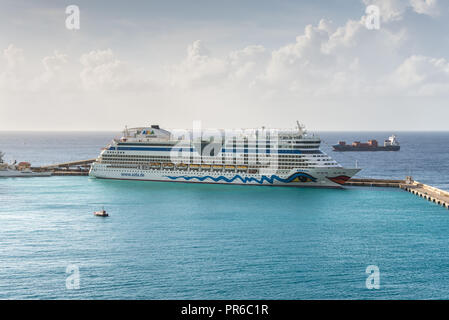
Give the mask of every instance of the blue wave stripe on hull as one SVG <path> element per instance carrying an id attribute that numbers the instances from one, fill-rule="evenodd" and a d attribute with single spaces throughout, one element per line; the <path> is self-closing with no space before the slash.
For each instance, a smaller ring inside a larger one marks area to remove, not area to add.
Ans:
<path id="1" fill-rule="evenodd" d="M 237 179 L 239 179 L 243 183 L 251 182 L 255 182 L 262 185 L 265 181 L 271 184 L 276 180 L 283 183 L 288 183 L 299 177 L 304 177 L 311 180 L 311 181 L 316 182 L 316 178 L 308 174 L 304 173 L 296 173 L 285 179 L 275 175 L 273 175 L 270 177 L 265 176 L 261 176 L 260 180 L 256 178 L 252 177 L 243 177 L 239 175 L 235 175 L 233 178 L 229 178 L 222 176 L 217 177 L 207 176 L 201 176 L 203 177 L 195 176 L 165 176 L 168 178 L 173 180 L 180 179 L 184 179 L 188 181 L 194 179 L 201 181 L 208 179 L 212 179 L 210 180 L 217 182 L 224 181 L 228 183 L 231 183 Z"/>

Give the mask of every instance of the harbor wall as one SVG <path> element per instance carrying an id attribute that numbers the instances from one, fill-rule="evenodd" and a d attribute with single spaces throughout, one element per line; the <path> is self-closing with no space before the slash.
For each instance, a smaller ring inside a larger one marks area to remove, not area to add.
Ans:
<path id="1" fill-rule="evenodd" d="M 421 183 L 418 181 L 414 181 L 412 177 L 406 177 L 406 180 L 375 179 L 368 179 L 366 178 L 362 179 L 354 178 L 347 181 L 345 185 L 354 186 L 381 187 L 388 187 L 399 188 L 403 190 L 411 193 L 429 201 L 442 206 L 449 209 L 449 192 L 445 191 L 429 185 Z"/>

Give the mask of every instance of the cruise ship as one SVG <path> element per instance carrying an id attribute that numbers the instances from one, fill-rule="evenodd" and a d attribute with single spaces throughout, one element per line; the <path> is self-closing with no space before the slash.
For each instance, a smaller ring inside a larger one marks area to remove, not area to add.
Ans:
<path id="1" fill-rule="evenodd" d="M 345 168 L 320 150 L 320 138 L 307 132 L 304 127 L 298 123 L 295 129 L 267 129 L 215 130 L 211 135 L 205 130 L 166 130 L 155 125 L 125 129 L 120 139 L 113 139 L 111 143 L 103 149 L 89 171 L 91 177 L 107 179 L 161 181 L 199 183 L 277 186 L 310 187 L 340 187 L 361 169 Z"/>

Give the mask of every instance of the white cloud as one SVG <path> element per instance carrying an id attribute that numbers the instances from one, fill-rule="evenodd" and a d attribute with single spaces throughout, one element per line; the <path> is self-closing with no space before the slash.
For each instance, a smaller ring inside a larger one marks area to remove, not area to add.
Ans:
<path id="1" fill-rule="evenodd" d="M 408 95 L 426 95 L 447 94 L 449 91 L 449 63 L 446 59 L 440 58 L 440 59 L 429 57 L 416 55 L 412 55 L 403 62 L 392 74 L 389 78 L 391 84 Z"/>
<path id="2" fill-rule="evenodd" d="M 396 50 L 404 40 L 405 34 L 403 30 L 393 33 L 385 29 L 378 30 L 374 32 L 365 28 L 363 20 L 348 20 L 344 26 L 333 29 L 331 23 L 323 20 L 317 26 L 307 25 L 303 34 L 296 38 L 296 42 L 288 44 L 272 52 L 272 57 L 258 83 L 272 92 L 288 91 L 294 94 L 303 96 L 348 95 L 362 95 L 376 85 L 376 79 L 382 76 L 382 72 L 388 72 L 396 59 Z"/>
<path id="3" fill-rule="evenodd" d="M 427 94 L 432 91 L 436 94 L 446 94 L 440 90 L 430 90 L 446 83 L 445 70 L 445 60 L 418 56 L 404 57 L 399 53 L 407 33 L 403 30 L 392 32 L 387 28 L 374 31 L 365 28 L 363 17 L 359 20 L 348 20 L 345 25 L 334 27 L 330 21 L 322 20 L 316 25 L 306 25 L 303 33 L 297 36 L 294 42 L 286 44 L 270 52 L 262 45 L 251 45 L 218 57 L 213 56 L 200 40 L 188 45 L 185 58 L 178 63 L 165 68 L 165 77 L 152 77 L 150 73 L 135 73 L 136 66 L 119 59 L 111 49 L 95 50 L 80 56 L 80 65 L 68 60 L 68 56 L 57 51 L 52 55 L 42 58 L 43 72 L 36 76 L 24 75 L 19 72 L 24 63 L 23 51 L 11 45 L 2 52 L 6 70 L 0 74 L 0 83 L 3 88 L 9 87 L 35 91 L 47 89 L 53 91 L 70 89 L 81 94 L 85 91 L 126 93 L 135 92 L 146 94 L 154 88 L 166 88 L 159 94 L 175 94 L 181 90 L 209 91 L 212 87 L 221 93 L 278 97 L 342 96 L 360 96 L 374 92 L 379 95 L 405 92 L 405 88 L 413 86 L 415 93 Z M 440 77 L 436 83 L 435 78 L 438 73 Z"/>
<path id="4" fill-rule="evenodd" d="M 409 3 L 409 0 L 362 0 L 367 5 L 375 5 L 379 7 L 382 21 L 386 22 L 389 21 L 393 21 L 402 19 L 402 17 Z"/>
<path id="5" fill-rule="evenodd" d="M 227 62 L 222 59 L 211 57 L 208 50 L 204 46 L 200 40 L 196 41 L 187 47 L 187 57 L 179 64 L 173 65 L 166 68 L 169 78 L 169 82 L 171 85 L 186 88 L 199 85 L 203 86 L 209 83 L 214 83 L 222 79 L 226 76 L 227 70 Z"/>
<path id="6" fill-rule="evenodd" d="M 382 21 L 386 22 L 393 21 L 401 20 L 407 9 L 411 9 L 415 12 L 419 14 L 434 16 L 438 14 L 438 4 L 437 0 L 363 0 L 365 5 L 375 5 L 379 7 Z"/>
<path id="7" fill-rule="evenodd" d="M 244 48 L 244 49 L 231 52 L 228 57 L 230 69 L 229 79 L 232 80 L 244 81 L 248 81 L 251 87 L 256 76 L 257 77 L 260 70 L 267 62 L 269 58 L 269 54 L 267 54 L 267 50 L 263 46 L 259 45 L 252 45 Z"/>
<path id="8" fill-rule="evenodd" d="M 69 71 L 65 70 L 68 64 L 68 56 L 65 54 L 63 54 L 56 50 L 53 55 L 44 57 L 42 60 L 42 63 L 44 68 L 44 72 L 33 80 L 31 84 L 31 87 L 34 91 L 42 89 L 44 86 L 52 84 L 54 89 L 55 88 L 61 87 L 63 83 L 72 82 L 72 77 Z"/>
<path id="9" fill-rule="evenodd" d="M 0 89 L 13 90 L 19 90 L 22 86 L 24 69 L 23 68 L 24 60 L 23 49 L 19 48 L 12 44 L 10 44 L 7 48 L 3 50 L 3 53 L 1 57 L 3 61 L 3 71 L 4 72 L 0 71 Z"/>
<path id="10" fill-rule="evenodd" d="M 410 0 L 411 5 L 414 11 L 420 14 L 430 15 L 431 16 L 435 16 L 439 14 L 437 0 Z"/>
<path id="11" fill-rule="evenodd" d="M 56 50 L 52 56 L 47 56 L 43 58 L 42 62 L 44 66 L 46 72 L 54 74 L 60 72 L 62 68 L 62 64 L 63 65 L 67 63 L 67 55 L 61 53 Z"/>
<path id="12" fill-rule="evenodd" d="M 5 62 L 5 67 L 3 72 L 0 71 L 0 89 L 18 92 L 38 91 L 45 87 L 57 90 L 70 79 L 70 74 L 63 72 L 63 68 L 68 65 L 67 55 L 55 51 L 53 55 L 44 57 L 42 60 L 43 72 L 37 75 L 32 75 L 28 69 L 29 64 L 24 57 L 23 50 L 12 44 L 3 50 L 3 59 Z"/>
<path id="13" fill-rule="evenodd" d="M 116 90 L 124 87 L 128 85 L 133 81 L 131 72 L 127 64 L 117 59 L 111 49 L 105 50 L 95 50 L 81 56 L 80 61 L 83 67 L 82 71 L 80 73 L 81 82 L 84 88 L 88 90 L 95 90 L 99 89 L 112 90 Z"/>
<path id="14" fill-rule="evenodd" d="M 18 68 L 23 64 L 24 58 L 23 54 L 23 50 L 19 48 L 12 44 L 10 44 L 7 48 L 3 50 L 3 56 L 7 63 L 6 67 L 8 68 L 6 69 L 14 69 Z"/>
<path id="15" fill-rule="evenodd" d="M 312 65 L 314 61 L 319 60 L 323 68 L 330 65 L 332 57 L 324 50 L 324 46 L 329 39 L 329 35 L 328 31 L 308 24 L 305 29 L 305 33 L 297 37 L 295 43 L 288 44 L 272 52 L 272 57 L 267 67 L 265 74 L 262 79 L 269 83 L 274 83 L 278 81 L 288 81 L 294 78 L 305 78 L 308 76 L 312 76 L 311 72 L 318 72 Z"/>
<path id="16" fill-rule="evenodd" d="M 181 63 L 172 65 L 166 68 L 168 75 L 170 85 L 182 88 L 197 88 L 227 84 L 226 81 L 231 82 L 240 81 L 238 82 L 247 81 L 249 86 L 268 59 L 269 57 L 264 47 L 260 45 L 254 45 L 248 46 L 240 50 L 232 51 L 225 57 L 221 58 L 211 56 L 209 51 L 199 39 L 187 47 L 187 55 Z"/>

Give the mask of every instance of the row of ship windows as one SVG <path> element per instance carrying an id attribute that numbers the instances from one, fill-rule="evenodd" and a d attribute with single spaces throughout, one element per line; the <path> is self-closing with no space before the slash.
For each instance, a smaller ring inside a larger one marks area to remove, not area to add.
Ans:
<path id="1" fill-rule="evenodd" d="M 147 169 L 153 172 L 167 171 L 176 172 L 184 172 L 187 170 L 178 170 L 165 168 L 163 169 Z M 126 166 L 112 165 L 107 167 L 109 168 L 103 170 L 109 170 L 110 168 L 125 169 L 132 170 L 136 170 L 136 168 L 128 167 Z M 276 169 L 284 169 L 303 168 L 311 168 L 307 166 L 299 166 L 291 167 L 285 166 L 281 166 Z M 257 168 L 251 169 L 250 167 L 249 171 L 258 169 Z M 93 170 L 100 170 L 102 169 L 96 168 Z M 207 171 L 215 171 L 217 170 L 213 170 L 209 169 Z M 189 171 L 199 171 L 197 170 L 192 170 L 192 169 Z M 235 172 L 235 170 L 232 170 L 232 172 Z M 204 171 L 204 169 L 200 169 L 203 171 Z M 218 171 L 222 171 L 224 170 L 220 170 Z"/>
<path id="2" fill-rule="evenodd" d="M 325 155 L 312 155 L 308 156 L 302 155 L 274 155 L 272 156 L 263 154 L 259 155 L 250 154 L 245 156 L 249 158 L 257 158 L 255 157 L 264 158 L 274 158 L 276 157 L 281 159 L 284 158 L 290 159 L 299 158 L 317 158 L 328 157 Z M 164 156 L 142 155 L 119 155 L 113 153 L 109 154 L 105 154 L 101 156 L 104 158 L 116 158 L 117 156 L 120 158 L 131 158 L 138 159 L 136 158 L 145 159 L 171 159 L 171 156 Z M 243 155 L 237 155 L 227 154 L 229 155 L 213 156 L 203 156 L 201 157 L 197 156 L 193 156 L 176 157 L 179 159 L 187 159 L 191 158 L 198 159 L 200 158 L 205 159 L 215 159 L 220 157 L 227 158 L 239 157 L 243 157 Z"/>
<path id="3" fill-rule="evenodd" d="M 101 169 L 97 168 L 94 170 L 102 171 L 106 171 L 108 172 L 113 171 L 117 171 L 121 173 L 140 173 L 143 171 L 139 170 L 132 170 L 112 169 Z M 234 173 L 232 173 L 220 172 L 221 175 L 228 176 L 232 176 L 236 174 Z M 245 174 L 246 177 L 258 177 L 261 175 L 257 174 Z M 169 171 L 172 173 L 183 174 L 186 172 L 184 171 Z M 150 172 L 154 172 L 156 173 L 161 171 L 159 170 L 150 170 Z"/>
<path id="4" fill-rule="evenodd" d="M 313 168 L 314 166 L 307 164 L 300 164 L 298 165 L 280 165 L 275 167 L 278 169 L 284 169 L 303 168 Z M 120 168 L 131 168 L 141 166 L 142 164 L 121 163 L 120 163 L 114 163 L 107 167 Z M 263 166 L 258 167 L 261 168 L 268 168 L 270 167 Z M 129 165 L 135 165 L 133 166 L 129 167 L 131 166 Z M 255 165 L 254 168 L 257 168 Z M 171 169 L 172 170 L 175 168 Z"/>
<path id="5" fill-rule="evenodd" d="M 228 149 L 243 149 L 241 148 L 248 149 L 277 149 L 284 148 L 291 149 L 292 147 L 296 149 L 306 149 L 319 148 L 319 145 L 266 145 L 261 144 L 257 145 L 226 145 L 225 148 Z"/>
<path id="6" fill-rule="evenodd" d="M 308 166 L 313 166 L 313 164 L 311 163 L 273 163 L 269 164 L 255 163 L 242 163 L 231 162 L 227 163 L 215 163 L 216 164 L 219 165 L 248 165 L 260 167 L 272 166 L 275 165 L 281 167 L 287 167 Z M 149 163 L 135 162 L 101 162 L 105 164 L 118 165 L 146 165 Z M 214 165 L 214 164 L 214 163 L 204 163 L 196 162 L 198 163 L 188 163 L 191 164 L 203 164 Z M 327 165 L 326 163 L 323 165 Z M 329 165 L 331 165 L 330 162 Z"/>
<path id="7" fill-rule="evenodd" d="M 264 153 L 269 150 L 274 151 L 282 149 L 288 149 L 286 150 L 297 149 L 299 150 L 304 149 L 315 149 L 319 150 L 319 145 L 303 145 L 305 146 L 297 145 L 286 145 L 272 146 L 266 145 L 268 146 L 260 145 L 257 146 L 253 145 L 236 145 L 238 146 L 229 145 L 223 146 L 219 145 L 215 148 L 220 150 L 223 148 L 228 152 L 236 152 L 236 150 L 240 150 L 244 149 L 255 150 L 260 153 Z M 174 146 L 171 151 L 177 151 L 195 149 L 193 150 L 197 151 L 201 148 L 198 147 L 186 146 Z M 163 147 L 161 151 L 167 151 Z M 157 149 L 154 150 L 157 151 Z"/>
<path id="8" fill-rule="evenodd" d="M 106 169 L 101 169 L 97 168 L 94 170 L 105 171 L 112 171 L 131 172 L 135 172 L 143 169 L 135 169 L 124 167 L 109 167 Z M 183 174 L 187 171 L 183 170 L 184 171 L 176 170 L 166 170 L 168 169 L 161 170 L 157 170 L 152 169 L 148 170 L 144 170 L 146 171 L 155 172 L 155 173 L 163 171 L 168 171 L 172 173 L 176 173 Z M 236 173 L 234 172 L 218 171 L 222 174 L 227 175 L 232 175 Z M 279 167 L 280 170 L 285 169 L 294 169 L 290 167 Z M 295 168 L 299 168 L 310 169 L 309 167 L 295 167 Z M 290 170 L 285 170 L 287 171 L 283 171 L 283 173 L 286 173 Z M 248 176 L 253 176 L 250 174 L 248 174 Z"/>
<path id="9" fill-rule="evenodd" d="M 241 162 L 253 162 L 251 163 L 259 162 L 276 162 L 284 164 L 285 163 L 314 163 L 315 161 L 310 161 L 310 159 L 273 159 L 270 161 L 270 159 L 260 159 L 250 158 L 246 160 L 238 159 L 219 159 L 215 158 L 209 159 L 181 159 L 177 158 L 175 162 L 183 162 L 188 163 L 193 162 L 214 163 Z M 130 158 L 126 159 L 118 158 L 103 158 L 101 162 L 126 162 L 124 163 L 133 162 L 139 163 L 146 162 L 156 162 L 154 161 L 163 162 L 169 162 L 169 159 L 155 159 L 157 158 L 150 159 L 146 159 Z M 317 162 L 323 162 L 328 161 L 323 164 L 335 164 L 336 162 L 330 159 L 316 159 L 316 163 Z"/>
<path id="10" fill-rule="evenodd" d="M 270 157 L 251 156 L 245 157 L 222 157 L 218 156 L 202 157 L 183 157 L 153 156 L 107 156 L 103 155 L 101 158 L 105 160 L 120 160 L 129 161 L 133 160 L 140 161 L 161 161 L 165 160 L 188 161 L 215 161 L 223 159 L 228 160 L 238 159 L 242 159 L 257 160 L 255 159 L 265 160 L 276 161 L 274 160 L 283 161 L 310 161 L 314 160 L 319 161 L 334 161 L 330 158 L 326 157 L 317 157 L 314 159 L 310 157 L 292 156 Z"/>
<path id="11" fill-rule="evenodd" d="M 102 156 L 102 159 L 109 160 L 123 160 L 127 161 L 134 160 L 138 161 L 165 160 L 187 161 L 190 160 L 214 161 L 224 159 L 228 160 L 237 159 L 245 159 L 243 158 L 252 159 L 270 160 L 272 161 L 276 160 L 281 161 L 292 161 L 299 160 L 303 161 L 316 160 L 318 161 L 323 160 L 331 160 L 328 158 L 320 159 L 314 159 L 303 157 L 126 157 L 106 156 Z"/>
<path id="12" fill-rule="evenodd" d="M 318 161 L 313 161 L 314 159 L 289 159 L 255 158 L 212 158 L 208 159 L 204 158 L 186 158 L 166 159 L 162 159 L 154 158 L 150 159 L 128 158 L 125 159 L 121 158 L 102 158 L 98 160 L 105 162 L 106 161 L 117 162 L 115 161 L 136 162 L 165 162 L 188 163 L 201 162 L 205 163 L 207 162 L 214 163 L 237 162 L 261 162 L 265 163 L 270 162 L 289 163 L 306 162 L 310 162 L 333 161 L 328 159 L 316 159 Z"/>
<path id="13" fill-rule="evenodd" d="M 129 171 L 127 172 L 137 170 L 134 168 L 132 168 L 124 166 L 120 166 L 114 165 L 116 166 L 109 166 L 108 169 L 103 169 L 109 171 L 112 168 L 122 169 L 126 169 Z M 310 168 L 312 167 L 306 166 L 301 166 L 291 167 L 285 166 L 281 166 L 277 168 L 281 170 L 284 169 L 303 168 L 311 169 Z M 169 170 L 172 172 L 177 172 L 181 173 L 185 172 L 185 170 L 179 171 L 181 170 Z M 150 169 L 150 171 L 154 172 L 158 172 L 162 171 L 160 169 L 156 170 L 154 169 Z M 326 172 L 316 172 L 319 174 L 326 174 Z M 99 168 L 98 168 L 93 169 L 96 170 L 103 170 Z M 334 174 L 341 174 L 341 172 L 337 172 Z M 162 169 L 165 170 L 170 171 L 167 169 Z"/>
<path id="14" fill-rule="evenodd" d="M 259 145 L 275 145 L 282 141 L 282 143 L 293 144 L 319 144 L 322 142 L 319 140 L 309 140 L 311 141 L 303 140 L 296 140 L 274 139 L 249 139 L 245 140 L 241 139 L 226 139 L 225 144 L 230 146 L 234 145 L 250 145 L 254 146 Z M 143 143 L 121 142 L 118 143 L 119 146 L 140 145 L 149 146 L 180 146 L 187 147 L 191 146 L 195 144 L 199 144 L 201 142 L 186 143 L 182 141 L 175 141 L 171 143 L 159 143 L 155 142 L 151 143 Z M 214 141 L 203 140 L 202 143 L 205 144 L 214 143 Z M 220 139 L 217 140 L 221 143 L 223 141 Z"/>
<path id="15" fill-rule="evenodd" d="M 103 157 L 108 156 L 120 155 L 122 157 L 161 157 L 170 158 L 170 156 L 159 156 L 147 155 L 143 155 L 125 154 L 125 151 L 106 151 L 103 155 Z M 278 154 L 274 154 L 271 156 L 286 157 L 325 157 L 326 155 L 313 154 L 309 155 L 290 155 Z M 264 156 L 268 157 L 272 155 L 270 154 L 264 154 Z M 254 156 L 250 154 L 249 154 L 248 156 Z M 233 155 L 232 152 L 231 154 L 227 154 L 229 155 Z"/>

